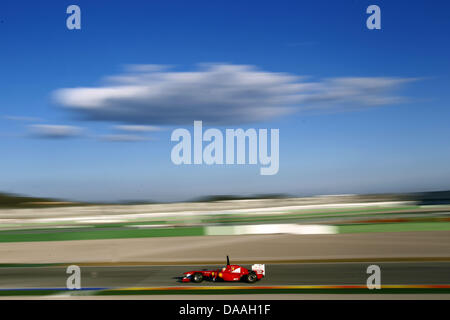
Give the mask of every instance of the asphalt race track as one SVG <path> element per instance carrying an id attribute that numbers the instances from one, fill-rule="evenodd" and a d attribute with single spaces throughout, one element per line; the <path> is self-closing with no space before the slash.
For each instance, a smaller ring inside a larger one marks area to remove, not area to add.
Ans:
<path id="1" fill-rule="evenodd" d="M 183 272 L 191 270 L 212 269 L 222 267 L 217 265 L 213 266 L 81 266 L 81 287 L 86 288 L 121 288 L 138 287 L 189 286 L 194 284 L 180 283 L 178 279 Z M 297 264 L 266 264 L 266 277 L 255 285 L 364 285 L 368 276 L 366 272 L 367 268 L 371 263 L 301 263 Z M 450 284 L 450 262 L 385 262 L 381 263 L 374 263 L 381 267 L 381 284 L 399 285 L 434 284 Z M 65 266 L 57 266 L 55 267 L 0 267 L 0 289 L 45 288 L 65 288 L 67 276 Z M 234 283 L 209 282 L 205 281 L 195 286 L 230 286 Z M 237 284 L 251 286 L 251 284 L 239 283 Z"/>

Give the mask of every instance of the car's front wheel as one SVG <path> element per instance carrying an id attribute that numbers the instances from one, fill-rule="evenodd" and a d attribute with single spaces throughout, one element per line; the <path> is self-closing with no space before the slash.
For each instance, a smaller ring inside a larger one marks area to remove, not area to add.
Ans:
<path id="1" fill-rule="evenodd" d="M 252 271 L 247 274 L 245 278 L 246 282 L 251 283 L 253 283 L 257 281 L 257 277 L 256 273 Z"/>
<path id="2" fill-rule="evenodd" d="M 192 277 L 192 281 L 195 283 L 201 283 L 199 282 L 203 281 L 203 275 L 200 273 L 195 273 Z"/>

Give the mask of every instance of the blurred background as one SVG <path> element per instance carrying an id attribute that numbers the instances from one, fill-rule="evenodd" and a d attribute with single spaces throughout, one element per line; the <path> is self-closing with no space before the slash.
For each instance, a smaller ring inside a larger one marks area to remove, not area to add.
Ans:
<path id="1" fill-rule="evenodd" d="M 67 2 L 27 2 L 5 0 L 0 5 L 0 151 L 0 294 L 9 295 L 22 289 L 57 290 L 65 287 L 65 267 L 71 263 L 85 266 L 85 286 L 94 292 L 120 288 L 180 286 L 174 277 L 196 265 L 220 266 L 228 253 L 235 263 L 266 263 L 269 277 L 263 280 L 267 286 L 337 285 L 365 285 L 367 265 L 381 263 L 385 285 L 413 286 L 413 290 L 449 289 L 450 229 L 449 66 L 449 4 L 444 1 L 377 1 L 381 11 L 381 30 L 369 30 L 366 26 L 368 1 L 279 1 L 209 2 L 78 1 L 80 29 L 68 29 L 67 21 L 73 18 Z M 175 165 L 171 159 L 173 129 L 184 128 L 193 133 L 193 121 L 202 121 L 205 128 L 279 129 L 279 172 L 271 176 L 259 175 L 260 165 Z"/>

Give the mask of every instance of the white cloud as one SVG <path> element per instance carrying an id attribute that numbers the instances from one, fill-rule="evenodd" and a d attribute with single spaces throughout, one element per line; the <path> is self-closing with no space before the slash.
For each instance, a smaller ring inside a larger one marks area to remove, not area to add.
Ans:
<path id="1" fill-rule="evenodd" d="M 316 91 L 303 97 L 302 103 L 308 106 L 304 109 L 323 108 L 333 109 L 338 106 L 339 112 L 343 109 L 352 109 L 355 107 L 377 106 L 382 105 L 393 104 L 405 101 L 405 98 L 398 96 L 388 94 L 389 91 L 392 91 L 402 84 L 417 80 L 413 78 L 374 77 L 344 77 L 336 78 L 326 79 L 317 86 Z"/>
<path id="2" fill-rule="evenodd" d="M 131 132 L 145 133 L 146 132 L 154 132 L 162 130 L 161 128 L 156 126 L 142 125 L 118 125 L 113 127 L 117 130 Z"/>
<path id="3" fill-rule="evenodd" d="M 249 65 L 207 64 L 194 71 L 188 72 L 169 71 L 166 66 L 144 65 L 136 65 L 129 67 L 127 72 L 121 75 L 107 78 L 107 84 L 99 87 L 84 87 L 60 89 L 54 93 L 55 100 L 63 106 L 73 111 L 84 120 L 120 122 L 135 125 L 173 125 L 190 123 L 194 120 L 201 120 L 209 124 L 232 124 L 263 121 L 303 110 L 318 110 L 325 109 L 334 111 L 383 105 L 402 102 L 401 96 L 388 94 L 399 86 L 413 79 L 386 77 L 351 77 L 324 79 L 315 81 L 285 73 L 266 72 Z"/>
<path id="4" fill-rule="evenodd" d="M 74 137 L 78 136 L 82 134 L 83 129 L 79 127 L 64 125 L 47 125 L 39 124 L 37 125 L 33 125 L 29 126 L 33 135 L 37 137 L 53 139 Z"/>
<path id="5" fill-rule="evenodd" d="M 34 137 L 50 139 L 59 139 L 77 137 L 82 135 L 86 138 L 110 142 L 129 142 L 150 141 L 152 138 L 136 134 L 106 134 L 102 135 L 92 134 L 85 134 L 85 130 L 79 127 L 66 125 L 50 125 L 38 124 L 29 126 L 30 132 Z M 151 126 L 131 126 L 123 126 L 123 131 L 142 133 L 150 130 Z M 118 127 L 122 127 L 122 126 L 115 126 Z"/>
<path id="6" fill-rule="evenodd" d="M 137 135 L 129 134 L 109 134 L 107 135 L 103 135 L 99 137 L 101 141 L 116 142 L 134 142 L 147 141 L 151 140 L 150 138 Z"/>

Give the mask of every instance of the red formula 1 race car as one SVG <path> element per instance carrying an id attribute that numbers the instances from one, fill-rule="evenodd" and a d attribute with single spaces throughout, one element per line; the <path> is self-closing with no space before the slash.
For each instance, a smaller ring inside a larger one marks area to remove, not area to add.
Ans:
<path id="1" fill-rule="evenodd" d="M 259 280 L 265 276 L 265 264 L 256 264 L 252 265 L 252 270 L 249 270 L 241 266 L 237 265 L 231 265 L 229 261 L 229 257 L 227 255 L 227 265 L 221 269 L 213 270 L 193 271 L 185 272 L 181 282 L 190 282 L 199 283 L 204 280 L 217 281 L 244 281 L 249 283 L 253 283 Z"/>

